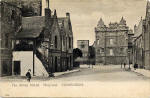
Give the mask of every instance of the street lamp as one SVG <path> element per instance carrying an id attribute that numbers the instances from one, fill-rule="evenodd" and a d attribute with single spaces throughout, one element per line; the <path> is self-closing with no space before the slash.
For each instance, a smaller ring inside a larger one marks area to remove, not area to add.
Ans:
<path id="1" fill-rule="evenodd" d="M 49 68 L 50 72 L 49 70 L 50 74 L 49 72 L 49 77 L 54 77 L 53 70 L 52 57 L 52 50 L 53 44 L 51 44 L 53 43 L 49 44 L 48 52 L 49 50 L 48 55 L 49 66 L 48 64 L 49 67 L 51 64 L 51 68 Z M 50 56 L 50 54 L 51 54 L 51 55 Z"/>
<path id="2" fill-rule="evenodd" d="M 130 66 L 130 52 L 132 51 L 128 50 L 129 60 L 129 71 L 131 69 Z"/>

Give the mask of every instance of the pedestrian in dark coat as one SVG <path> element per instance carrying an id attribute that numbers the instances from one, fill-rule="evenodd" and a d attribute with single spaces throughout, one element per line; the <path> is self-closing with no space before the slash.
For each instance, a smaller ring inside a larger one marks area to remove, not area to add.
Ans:
<path id="1" fill-rule="evenodd" d="M 30 68 L 26 74 L 27 80 L 29 83 L 31 79 L 31 72 L 30 74 L 31 70 Z"/>
<path id="2" fill-rule="evenodd" d="M 124 63 L 124 69 L 126 67 L 126 63 Z"/>
<path id="3" fill-rule="evenodd" d="M 136 62 L 134 65 L 134 66 L 135 71 L 138 67 L 138 64 Z"/>

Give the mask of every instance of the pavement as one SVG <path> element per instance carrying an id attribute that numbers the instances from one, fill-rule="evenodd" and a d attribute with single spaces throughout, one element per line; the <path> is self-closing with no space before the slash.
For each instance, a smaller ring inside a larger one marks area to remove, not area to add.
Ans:
<path id="1" fill-rule="evenodd" d="M 50 79 L 59 77 L 69 74 L 77 72 L 81 71 L 80 70 L 80 68 L 75 68 L 72 70 L 68 70 L 64 72 L 56 72 L 54 73 L 54 77 L 50 77 L 49 79 L 49 77 L 37 76 L 32 76 L 32 80 L 37 80 L 35 81 L 40 80 L 38 81 L 44 80 L 42 81 L 50 80 Z M 8 76 L 2 77 L 1 76 L 0 81 L 26 81 L 26 76 L 19 76 L 13 75 L 15 76 Z"/>
<path id="2" fill-rule="evenodd" d="M 57 77 L 63 75 L 72 73 L 77 72 L 81 71 L 80 70 L 79 68 L 75 68 L 77 69 L 70 70 L 63 72 L 58 72 L 54 73 L 54 76 Z"/>
<path id="3" fill-rule="evenodd" d="M 74 73 L 63 75 L 60 76 L 55 78 L 55 80 L 60 81 L 93 81 L 104 82 L 104 81 L 108 82 L 112 81 L 110 82 L 116 82 L 120 81 L 118 82 L 132 81 L 130 82 L 137 81 L 149 81 L 150 79 L 149 77 L 143 75 L 143 74 L 136 72 L 133 70 L 128 70 L 128 66 L 125 67 L 127 68 L 121 68 L 121 66 L 119 65 L 94 65 L 92 69 L 92 65 L 91 64 L 89 68 L 89 65 L 81 65 L 80 67 L 80 71 Z"/>
<path id="4" fill-rule="evenodd" d="M 138 73 L 146 77 L 150 78 L 150 70 L 143 69 L 139 69 L 141 68 L 135 70 L 132 66 L 131 68 L 131 72 L 132 71 L 136 73 Z"/>

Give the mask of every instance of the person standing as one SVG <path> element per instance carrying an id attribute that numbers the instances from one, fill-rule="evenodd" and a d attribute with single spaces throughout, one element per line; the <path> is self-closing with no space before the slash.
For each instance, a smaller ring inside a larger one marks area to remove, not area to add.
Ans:
<path id="1" fill-rule="evenodd" d="M 134 65 L 134 69 L 135 71 L 138 67 L 138 64 L 136 62 Z"/>
<path id="2" fill-rule="evenodd" d="M 29 83 L 31 79 L 31 70 L 30 68 L 26 74 L 27 80 Z"/>
<path id="3" fill-rule="evenodd" d="M 124 63 L 124 69 L 126 67 L 126 63 Z"/>

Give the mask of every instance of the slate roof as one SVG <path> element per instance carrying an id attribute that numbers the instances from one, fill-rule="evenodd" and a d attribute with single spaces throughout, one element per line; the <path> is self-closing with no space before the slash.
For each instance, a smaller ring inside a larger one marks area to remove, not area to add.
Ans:
<path id="1" fill-rule="evenodd" d="M 143 30 L 143 19 L 141 19 L 137 27 L 136 26 L 136 30 L 134 32 L 134 36 L 132 37 L 137 37 L 141 35 L 143 31 L 142 28 Z"/>
<path id="2" fill-rule="evenodd" d="M 65 27 L 65 18 L 58 18 L 58 20 L 59 28 L 63 31 L 61 32 L 65 32 L 63 33 L 66 34 L 66 30 L 67 31 Z M 64 34 L 62 34 L 62 35 L 63 35 Z"/>
<path id="3" fill-rule="evenodd" d="M 43 29 L 45 25 L 45 17 L 43 16 L 36 16 L 32 17 L 23 17 L 22 20 L 22 29 L 16 36 L 16 38 L 35 38 L 39 36 Z"/>
<path id="4" fill-rule="evenodd" d="M 64 28 L 64 30 L 66 34 L 71 34 L 70 30 L 69 29 L 69 19 L 66 17 L 60 17 L 62 18 L 58 18 L 58 21 L 60 28 L 63 22 Z"/>

